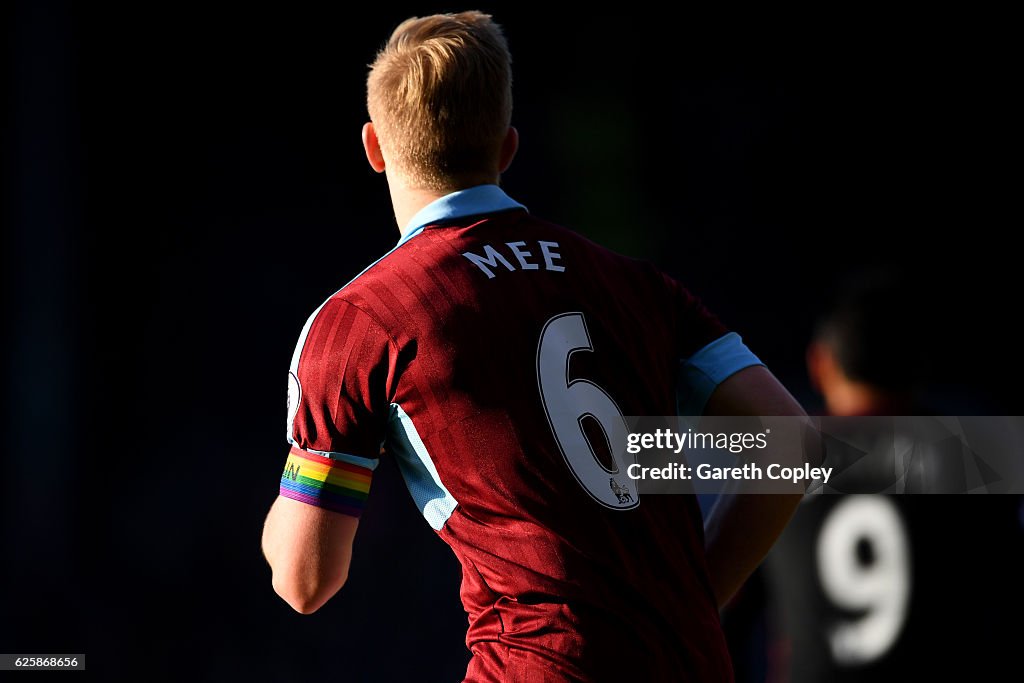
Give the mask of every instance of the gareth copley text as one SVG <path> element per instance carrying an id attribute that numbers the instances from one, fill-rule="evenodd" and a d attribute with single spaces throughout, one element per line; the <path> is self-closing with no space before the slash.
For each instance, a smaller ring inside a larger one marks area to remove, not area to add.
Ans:
<path id="1" fill-rule="evenodd" d="M 790 468 L 774 462 L 763 467 L 755 463 L 749 463 L 739 466 L 727 467 L 715 466 L 705 463 L 700 464 L 694 467 L 680 463 L 673 463 L 660 467 L 645 467 L 635 463 L 627 467 L 627 475 L 634 480 L 646 479 L 705 480 L 787 480 L 795 483 L 817 481 L 828 483 L 833 467 L 812 467 L 808 464 Z"/>

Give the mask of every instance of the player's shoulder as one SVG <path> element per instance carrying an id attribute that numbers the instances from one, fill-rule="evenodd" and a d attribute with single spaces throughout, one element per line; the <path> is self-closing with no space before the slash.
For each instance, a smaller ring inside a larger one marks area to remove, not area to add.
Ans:
<path id="1" fill-rule="evenodd" d="M 302 339 L 332 334 L 340 322 L 385 328 L 380 312 L 383 294 L 389 287 L 388 280 L 396 270 L 396 266 L 408 250 L 408 242 L 402 242 L 351 278 L 325 299 L 308 317 L 302 333 Z"/>

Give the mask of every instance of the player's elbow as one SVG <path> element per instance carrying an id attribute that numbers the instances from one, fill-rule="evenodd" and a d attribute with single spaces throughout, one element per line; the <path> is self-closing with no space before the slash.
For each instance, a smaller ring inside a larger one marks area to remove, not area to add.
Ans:
<path id="1" fill-rule="evenodd" d="M 320 574 L 304 575 L 294 572 L 279 572 L 275 571 L 272 580 L 273 587 L 276 593 L 297 612 L 306 615 L 314 613 L 324 605 L 344 584 L 347 577 L 346 573 L 335 575 Z"/>
<path id="2" fill-rule="evenodd" d="M 321 599 L 317 596 L 304 596 L 297 594 L 279 592 L 279 595 L 297 612 L 304 615 L 308 615 L 312 614 L 325 604 L 326 600 Z"/>

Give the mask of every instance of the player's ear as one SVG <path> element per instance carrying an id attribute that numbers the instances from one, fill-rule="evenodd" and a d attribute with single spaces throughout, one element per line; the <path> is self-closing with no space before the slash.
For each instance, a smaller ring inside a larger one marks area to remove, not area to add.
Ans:
<path id="1" fill-rule="evenodd" d="M 519 139 L 518 133 L 515 127 L 510 126 L 502 143 L 499 159 L 499 173 L 504 173 L 511 164 L 518 149 Z"/>
<path id="2" fill-rule="evenodd" d="M 824 395 L 831 387 L 832 379 L 836 373 L 835 361 L 831 351 L 827 346 L 819 341 L 813 341 L 808 347 L 806 353 L 806 361 L 810 382 L 815 390 Z"/>
<path id="3" fill-rule="evenodd" d="M 373 123 L 368 121 L 362 128 L 362 140 L 365 152 L 369 163 L 375 172 L 380 173 L 385 170 L 385 163 L 384 159 Z"/>

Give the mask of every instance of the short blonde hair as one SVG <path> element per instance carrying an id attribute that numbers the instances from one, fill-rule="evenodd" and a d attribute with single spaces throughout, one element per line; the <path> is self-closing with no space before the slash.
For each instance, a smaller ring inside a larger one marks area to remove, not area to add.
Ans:
<path id="1" fill-rule="evenodd" d="M 501 28 L 485 13 L 472 11 L 408 19 L 397 27 L 372 64 L 367 83 L 367 107 L 387 163 L 396 167 L 413 188 L 442 191 L 493 181 L 497 177 L 500 151 L 511 121 L 511 58 Z"/>

